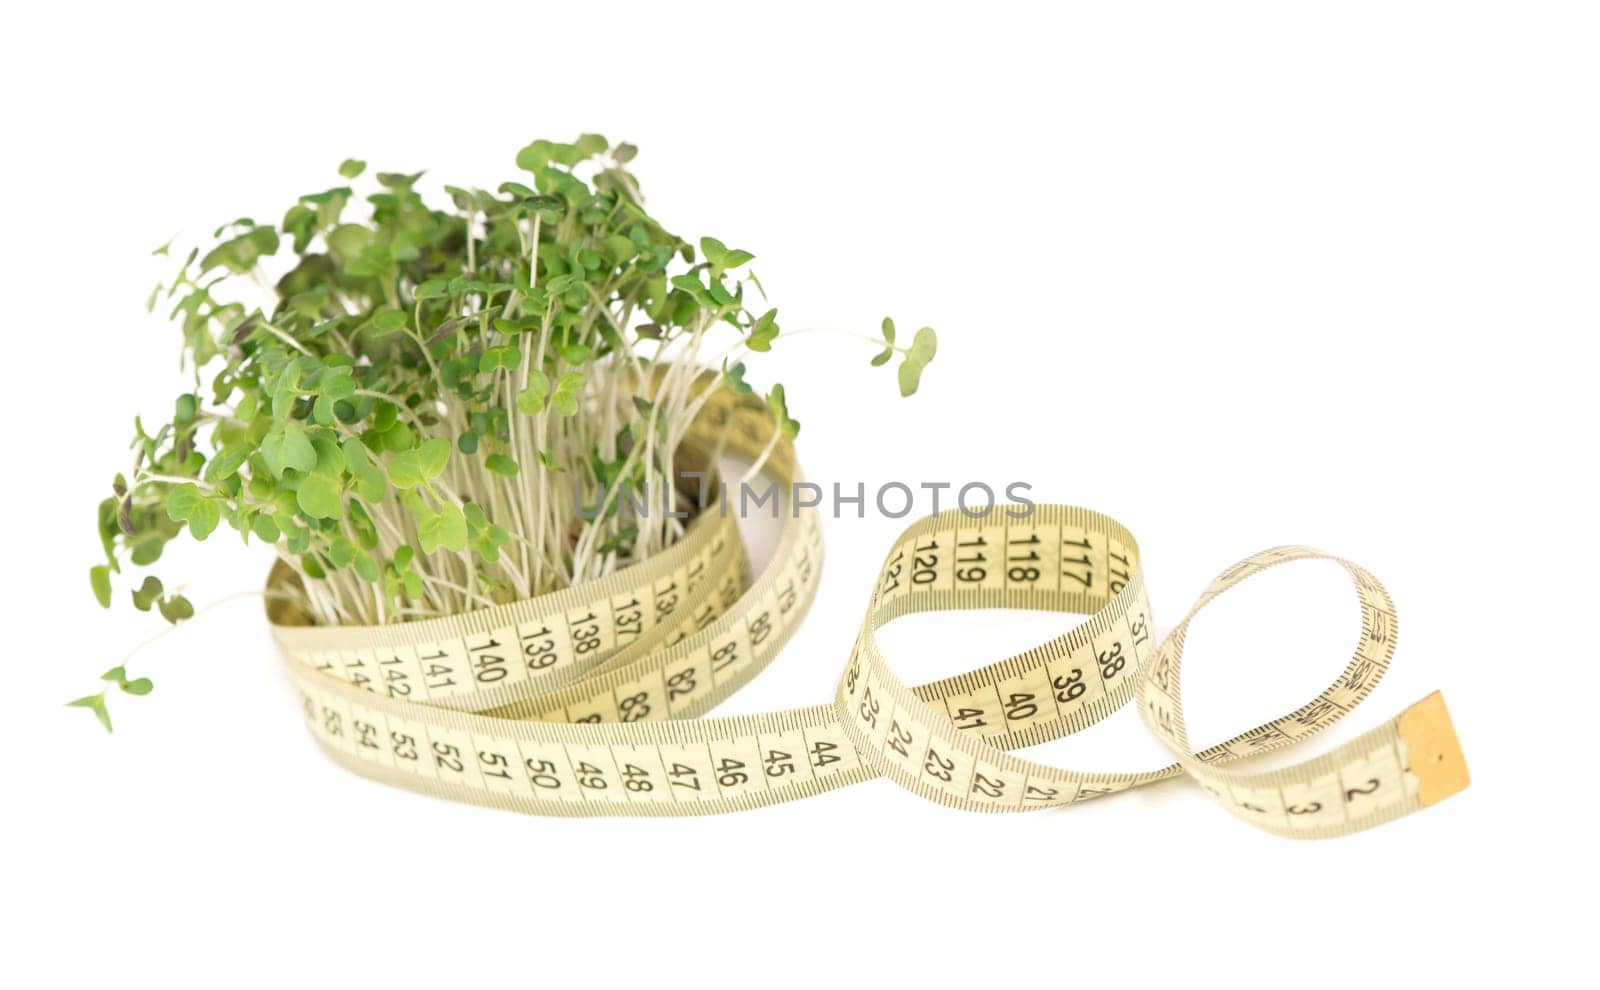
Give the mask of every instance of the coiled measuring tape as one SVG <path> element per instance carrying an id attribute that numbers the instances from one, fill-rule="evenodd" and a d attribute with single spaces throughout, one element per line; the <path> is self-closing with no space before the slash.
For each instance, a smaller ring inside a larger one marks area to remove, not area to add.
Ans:
<path id="1" fill-rule="evenodd" d="M 833 702 L 774 714 L 699 719 L 769 664 L 804 616 L 816 592 L 821 548 L 817 513 L 804 507 L 786 514 L 771 564 L 752 582 L 732 514 L 703 510 L 676 544 L 645 562 L 561 592 L 452 617 L 377 627 L 317 627 L 279 598 L 267 610 L 315 738 L 334 759 L 362 775 L 450 799 L 545 815 L 678 815 L 728 812 L 793 800 L 881 775 L 934 802 L 972 811 L 1018 811 L 1069 804 L 1186 774 L 1235 816 L 1269 831 L 1299 838 L 1351 833 L 1429 806 L 1467 786 L 1466 764 L 1439 693 L 1324 755 L 1285 769 L 1262 771 L 1235 762 L 1301 741 L 1351 712 L 1387 671 L 1395 649 L 1396 613 L 1384 587 L 1361 567 L 1306 547 L 1280 547 L 1253 555 L 1220 574 L 1166 639 L 1155 640 L 1135 539 L 1118 522 L 1091 510 L 1044 504 L 1017 518 L 1000 508 L 978 520 L 953 510 L 911 524 L 888 555 Z M 1305 558 L 1333 560 L 1351 575 L 1363 618 L 1350 663 L 1324 691 L 1302 707 L 1215 746 L 1193 752 L 1185 729 L 1179 677 L 1185 634 L 1192 615 L 1225 590 L 1272 566 Z M 1021 607 L 1085 614 L 1088 621 L 1031 650 L 961 675 L 914 687 L 899 681 L 878 650 L 875 629 L 914 611 Z M 1023 759 L 1009 750 L 1055 739 L 1096 723 L 1131 700 L 1176 762 L 1145 773 L 1074 772 Z M 747 458 L 766 447 L 775 426 L 764 404 L 723 391 L 712 396 L 691 429 L 691 441 Z M 790 443 L 773 449 L 766 471 L 784 485 L 802 480 Z M 280 567 L 270 581 L 292 580 Z"/>

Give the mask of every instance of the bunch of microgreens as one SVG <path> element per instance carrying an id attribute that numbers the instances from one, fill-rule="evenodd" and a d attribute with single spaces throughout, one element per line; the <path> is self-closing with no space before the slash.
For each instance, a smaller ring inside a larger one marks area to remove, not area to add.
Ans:
<path id="1" fill-rule="evenodd" d="M 169 284 L 156 287 L 149 306 L 170 300 L 194 387 L 177 398 L 171 420 L 154 428 L 137 420 L 132 470 L 116 477 L 97 521 L 106 559 L 89 574 L 96 597 L 109 606 L 113 573 L 153 564 L 183 530 L 203 541 L 223 524 L 270 545 L 301 580 L 288 593 L 320 624 L 381 624 L 448 615 L 536 595 L 609 573 L 658 552 L 681 534 L 685 520 L 638 506 L 682 505 L 673 483 L 680 442 L 711 391 L 692 387 L 705 365 L 721 368 L 720 387 L 747 394 L 742 357 L 770 349 L 779 332 L 776 309 L 748 307 L 746 288 L 765 299 L 747 253 L 705 236 L 698 251 L 650 218 L 627 166 L 637 149 L 586 134 L 572 144 L 534 141 L 516 156 L 532 183 L 506 182 L 495 192 L 445 186 L 454 209 L 429 207 L 415 188 L 420 175 L 380 173 L 361 217 L 350 216 L 357 193 L 344 185 L 301 197 L 274 227 L 242 218 L 219 229 L 209 252 L 192 251 Z M 875 366 L 901 355 L 899 386 L 909 396 L 935 350 L 934 331 L 924 328 L 903 348 L 886 318 Z M 190 602 L 149 575 L 131 591 L 135 605 L 176 623 L 194 614 Z M 109 731 L 106 691 L 148 694 L 152 684 L 117 667 L 104 674 L 105 690 L 70 703 L 92 710 Z M 766 397 L 779 427 L 771 443 L 799 433 L 779 384 Z M 707 353 L 708 333 L 725 324 L 738 339 L 725 353 Z M 347 181 L 362 175 L 365 163 L 350 160 L 338 170 Z M 276 280 L 265 270 L 288 247 Z"/>

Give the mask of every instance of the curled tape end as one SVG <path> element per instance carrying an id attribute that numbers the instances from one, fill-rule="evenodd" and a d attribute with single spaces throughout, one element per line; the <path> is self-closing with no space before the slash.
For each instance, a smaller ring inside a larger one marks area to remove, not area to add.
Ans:
<path id="1" fill-rule="evenodd" d="M 1436 691 L 1404 711 L 1397 720 L 1398 733 L 1409 746 L 1409 771 L 1419 779 L 1418 801 L 1424 806 L 1432 805 L 1466 788 L 1470 780 L 1464 757 L 1441 692 Z"/>

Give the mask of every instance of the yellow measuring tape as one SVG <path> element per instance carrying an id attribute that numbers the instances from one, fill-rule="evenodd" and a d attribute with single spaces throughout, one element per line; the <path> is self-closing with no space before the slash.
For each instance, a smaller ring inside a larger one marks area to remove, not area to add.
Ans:
<path id="1" fill-rule="evenodd" d="M 805 614 L 816 590 L 821 547 L 818 515 L 806 507 L 786 513 L 772 563 L 752 582 L 732 516 L 707 508 L 676 544 L 648 561 L 558 593 L 442 619 L 373 627 L 317 627 L 279 598 L 268 606 L 275 636 L 298 686 L 313 736 L 335 760 L 366 776 L 451 799 L 548 815 L 676 815 L 726 812 L 792 800 L 880 775 L 941 804 L 977 811 L 1012 811 L 1065 805 L 1186 773 L 1236 817 L 1281 835 L 1318 838 L 1358 831 L 1430 805 L 1467 786 L 1467 769 L 1443 701 L 1437 693 L 1334 751 L 1286 769 L 1255 771 L 1235 761 L 1293 744 L 1342 718 L 1368 694 L 1392 662 L 1396 629 L 1394 607 L 1382 585 L 1361 567 L 1306 547 L 1261 551 L 1223 572 L 1165 640 L 1155 640 L 1135 539 L 1118 522 L 1087 509 L 1042 504 L 1021 517 L 1002 507 L 979 519 L 951 510 L 906 528 L 886 560 L 834 700 L 828 704 L 765 715 L 699 719 L 771 662 Z M 1185 632 L 1195 612 L 1230 587 L 1275 564 L 1303 559 L 1332 559 L 1350 574 L 1362 612 L 1361 635 L 1348 666 L 1319 696 L 1296 710 L 1201 752 L 1192 751 L 1184 725 L 1179 676 Z M 895 677 L 877 648 L 875 629 L 914 611 L 1020 607 L 1086 614 L 1085 623 L 1024 653 L 955 677 L 911 688 Z M 1096 723 L 1131 700 L 1176 762 L 1144 774 L 1066 771 L 1016 756 L 1010 750 L 1055 739 Z M 766 446 L 775 427 L 764 404 L 721 391 L 709 400 L 690 435 L 700 446 L 750 458 Z M 791 445 L 783 441 L 767 461 L 767 472 L 784 485 L 802 480 Z"/>

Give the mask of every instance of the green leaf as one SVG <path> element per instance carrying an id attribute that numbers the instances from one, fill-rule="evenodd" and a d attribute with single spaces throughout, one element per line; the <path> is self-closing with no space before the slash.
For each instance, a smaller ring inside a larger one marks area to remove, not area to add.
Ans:
<path id="1" fill-rule="evenodd" d="M 333 539 L 328 549 L 327 556 L 330 563 L 336 568 L 342 568 L 348 566 L 354 561 L 357 551 L 353 542 L 347 537 L 340 535 Z"/>
<path id="2" fill-rule="evenodd" d="M 270 471 L 281 480 L 289 468 L 303 473 L 310 473 L 317 465 L 317 453 L 304 429 L 291 423 L 270 431 L 261 440 L 260 451 Z"/>
<path id="3" fill-rule="evenodd" d="M 750 350 L 757 352 L 765 352 L 770 351 L 772 342 L 780 332 L 776 322 L 777 309 L 768 309 L 752 326 L 746 343 Z"/>
<path id="4" fill-rule="evenodd" d="M 527 387 L 516 398 L 517 408 L 527 416 L 536 416 L 543 412 L 546 398 L 551 390 L 551 384 L 547 376 L 541 371 L 531 371 Z"/>
<path id="5" fill-rule="evenodd" d="M 90 568 L 90 576 L 91 586 L 96 599 L 103 608 L 109 608 L 112 591 L 110 577 L 110 568 L 106 565 L 99 565 Z"/>
<path id="6" fill-rule="evenodd" d="M 370 324 L 373 336 L 382 337 L 404 329 L 409 321 L 407 315 L 404 311 L 391 307 L 385 307 L 376 312 L 371 319 Z"/>
<path id="7" fill-rule="evenodd" d="M 199 505 L 205 501 L 205 497 L 197 485 L 190 483 L 175 486 L 167 494 L 164 504 L 169 519 L 175 522 L 183 522 L 188 520 Z"/>
<path id="8" fill-rule="evenodd" d="M 696 276 L 684 274 L 675 276 L 671 280 L 671 284 L 676 288 L 689 294 L 700 307 L 708 309 L 715 309 L 718 305 L 708 288 Z"/>
<path id="9" fill-rule="evenodd" d="M 487 349 L 480 357 L 479 368 L 480 373 L 487 374 L 501 368 L 513 370 L 520 364 L 522 356 L 520 348 L 515 346 L 501 346 Z"/>
<path id="10" fill-rule="evenodd" d="M 485 460 L 485 467 L 492 472 L 508 477 L 516 476 L 519 472 L 519 466 L 516 461 L 508 456 L 496 453 L 488 455 Z"/>
<path id="11" fill-rule="evenodd" d="M 82 697 L 66 704 L 70 707 L 82 707 L 91 710 L 108 733 L 112 732 L 112 724 L 106 707 L 104 693 Z"/>
<path id="12" fill-rule="evenodd" d="M 168 518 L 175 522 L 187 521 L 191 533 L 196 540 L 204 540 L 216 527 L 220 520 L 220 508 L 216 501 L 203 494 L 195 484 L 184 484 L 174 487 L 165 498 L 165 507 Z"/>
<path id="13" fill-rule="evenodd" d="M 445 503 L 438 512 L 430 514 L 418 521 L 418 534 L 424 554 L 431 554 L 441 547 L 458 552 L 466 548 L 468 540 L 468 527 L 462 511 L 453 504 Z"/>
<path id="14" fill-rule="evenodd" d="M 257 513 L 250 518 L 250 529 L 257 537 L 268 543 L 276 543 L 281 535 L 279 528 L 269 515 L 265 513 Z"/>
<path id="15" fill-rule="evenodd" d="M 893 345 L 895 338 L 895 325 L 891 318 L 885 317 L 882 322 L 882 335 L 886 346 L 884 351 L 874 357 L 871 361 L 873 367 L 881 366 L 891 360 L 895 352 Z"/>
<path id="16" fill-rule="evenodd" d="M 718 239 L 707 236 L 700 239 L 700 246 L 702 255 L 708 262 L 714 266 L 719 264 L 728 252 L 725 244 Z"/>
<path id="17" fill-rule="evenodd" d="M 767 398 L 768 405 L 773 413 L 779 428 L 785 435 L 792 439 L 798 436 L 800 428 L 800 423 L 790 417 L 787 408 L 784 387 L 780 384 L 775 384 Z"/>
<path id="18" fill-rule="evenodd" d="M 146 577 L 140 587 L 131 591 L 132 600 L 136 608 L 141 611 L 149 611 L 154 605 L 163 592 L 163 585 L 159 578 L 151 575 Z"/>
<path id="19" fill-rule="evenodd" d="M 430 480 L 441 475 L 447 464 L 451 450 L 449 442 L 445 438 L 435 437 L 424 441 L 415 449 L 422 461 L 425 477 Z"/>
<path id="20" fill-rule="evenodd" d="M 383 469 L 374 462 L 364 444 L 358 438 L 347 438 L 343 444 L 344 466 L 354 481 L 356 494 L 365 501 L 375 504 L 383 499 L 387 487 L 387 479 Z"/>
<path id="21" fill-rule="evenodd" d="M 746 369 L 743 362 L 738 362 L 726 371 L 729 388 L 736 394 L 751 394 L 754 389 L 743 379 Z"/>
<path id="22" fill-rule="evenodd" d="M 441 298 L 451 296 L 450 287 L 451 278 L 433 278 L 424 281 L 417 286 L 413 297 L 419 301 L 434 298 Z"/>
<path id="23" fill-rule="evenodd" d="M 207 253 L 200 263 L 201 271 L 205 272 L 220 266 L 235 274 L 246 274 L 253 269 L 261 257 L 275 254 L 279 246 L 279 239 L 273 227 L 257 227 L 233 239 L 220 244 Z"/>
<path id="24" fill-rule="evenodd" d="M 932 360 L 936 352 L 936 334 L 930 327 L 923 327 L 917 331 L 898 372 L 900 389 L 902 396 L 910 396 L 917 390 L 923 368 Z"/>
<path id="25" fill-rule="evenodd" d="M 153 689 L 153 682 L 148 678 L 142 677 L 124 681 L 120 686 L 121 690 L 131 695 L 140 696 L 148 695 Z"/>
<path id="26" fill-rule="evenodd" d="M 254 445 L 247 442 L 238 442 L 225 445 L 207 464 L 204 473 L 204 480 L 213 485 L 220 484 L 236 474 L 239 469 L 248 459 L 255 449 Z"/>
<path id="27" fill-rule="evenodd" d="M 158 607 L 163 617 L 173 624 L 191 618 L 194 614 L 194 608 L 187 598 L 181 595 L 174 594 L 161 600 Z"/>
<path id="28" fill-rule="evenodd" d="M 450 443 L 443 438 L 433 437 L 414 448 L 397 454 L 391 460 L 388 467 L 389 480 L 396 488 L 413 489 L 437 477 L 442 473 L 450 455 Z"/>
<path id="29" fill-rule="evenodd" d="M 581 372 L 570 371 L 562 374 L 550 399 L 551 407 L 562 416 L 571 416 L 578 411 L 578 401 L 586 380 Z"/>
<path id="30" fill-rule="evenodd" d="M 347 399 L 356 393 L 357 387 L 351 368 L 346 367 L 331 370 L 325 374 L 319 384 L 319 391 L 323 397 L 335 400 Z"/>
<path id="31" fill-rule="evenodd" d="M 189 530 L 194 539 L 201 541 L 205 540 L 216 528 L 220 521 L 220 507 L 215 500 L 207 499 L 198 505 L 188 519 Z"/>
<path id="32" fill-rule="evenodd" d="M 322 473 L 315 473 L 307 476 L 301 481 L 296 491 L 296 500 L 300 509 L 313 518 L 339 519 L 343 517 L 343 504 L 341 496 L 341 486 L 338 478 Z"/>
<path id="33" fill-rule="evenodd" d="M 702 253 L 707 261 L 711 264 L 713 273 L 719 275 L 725 271 L 739 267 L 754 259 L 753 253 L 738 249 L 730 249 L 718 239 L 709 237 L 702 237 L 700 243 Z"/>
<path id="34" fill-rule="evenodd" d="M 346 159 L 339 167 L 338 171 L 343 178 L 352 179 L 360 175 L 366 169 L 366 161 L 355 159 Z"/>

